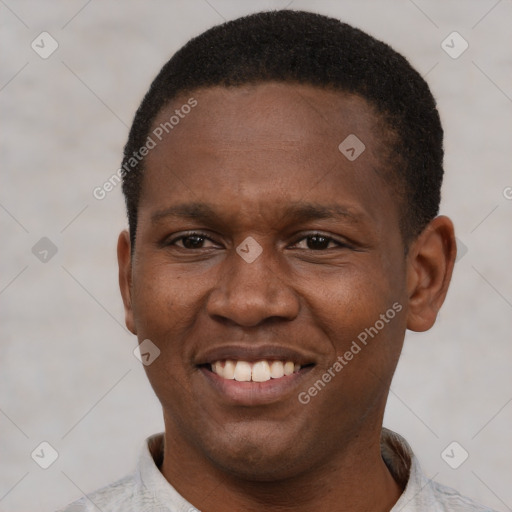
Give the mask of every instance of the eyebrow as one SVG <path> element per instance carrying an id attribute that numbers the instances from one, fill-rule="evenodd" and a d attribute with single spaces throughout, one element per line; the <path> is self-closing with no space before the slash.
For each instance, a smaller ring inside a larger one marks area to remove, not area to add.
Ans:
<path id="1" fill-rule="evenodd" d="M 178 204 L 156 212 L 151 215 L 152 224 L 157 223 L 163 219 L 170 217 L 183 218 L 193 220 L 205 220 L 218 217 L 212 207 L 205 203 L 185 203 L 183 204 Z"/>
<path id="2" fill-rule="evenodd" d="M 309 203 L 300 201 L 289 204 L 285 207 L 282 213 L 282 219 L 291 222 L 301 222 L 324 219 L 331 219 L 342 220 L 354 224 L 360 224 L 367 220 L 368 215 L 353 208 L 348 208 L 337 204 L 331 205 L 313 203 Z M 151 222 L 155 224 L 166 218 L 179 218 L 212 223 L 222 223 L 221 216 L 216 212 L 214 208 L 206 203 L 196 202 L 175 205 L 156 212 L 151 215 Z"/>

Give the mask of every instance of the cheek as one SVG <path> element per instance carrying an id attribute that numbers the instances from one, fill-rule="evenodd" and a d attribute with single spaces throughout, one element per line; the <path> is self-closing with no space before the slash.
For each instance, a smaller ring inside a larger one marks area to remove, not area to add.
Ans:
<path id="1" fill-rule="evenodd" d="M 192 322 L 195 311 L 194 305 L 200 292 L 197 285 L 185 279 L 169 265 L 162 264 L 155 260 L 145 257 L 146 263 L 137 267 L 133 287 L 133 305 L 135 321 L 139 337 L 154 338 L 159 341 L 166 333 L 178 333 L 184 329 Z"/>
<path id="2" fill-rule="evenodd" d="M 405 330 L 405 309 L 403 300 L 402 281 L 397 269 L 384 269 L 378 264 L 371 269 L 367 266 L 360 269 L 354 268 L 349 272 L 336 272 L 328 279 L 322 279 L 322 289 L 310 289 L 309 294 L 311 301 L 309 305 L 313 320 L 323 331 L 330 344 L 330 353 L 324 365 L 325 378 L 333 382 L 332 393 L 329 398 L 325 396 L 328 407 L 351 407 L 357 405 L 353 400 L 365 402 L 364 396 L 369 400 L 379 394 L 383 384 L 390 380 L 396 366 L 402 346 Z M 389 276 L 395 276 L 392 280 Z"/>
<path id="3" fill-rule="evenodd" d="M 311 286 L 304 293 L 309 299 L 309 306 L 317 321 L 318 325 L 322 325 L 332 334 L 331 339 L 346 339 L 357 336 L 359 332 L 374 324 L 396 301 L 400 302 L 402 295 L 401 287 L 388 278 L 389 273 L 385 272 L 381 269 L 371 270 L 367 267 L 355 268 L 348 270 L 338 269 L 330 276 L 311 281 L 321 282 L 321 287 Z"/>
<path id="4" fill-rule="evenodd" d="M 151 363 L 144 368 L 152 388 L 166 409 L 178 412 L 190 409 L 192 394 L 190 387 L 190 373 L 197 370 L 191 364 L 185 341 L 196 323 L 199 291 L 197 286 L 185 279 L 169 265 L 162 264 L 146 257 L 144 265 L 139 265 L 133 285 L 133 304 L 134 316 L 139 342 L 148 339 L 157 347 L 159 354 Z"/>
<path id="5" fill-rule="evenodd" d="M 323 390 L 323 384 L 317 385 L 318 380 L 329 383 L 325 386 L 326 392 L 318 392 L 317 405 L 322 416 L 332 418 L 332 428 L 336 428 L 334 419 L 344 415 L 351 415 L 350 411 L 363 411 L 360 417 L 365 417 L 365 413 L 379 408 L 383 401 L 398 361 L 402 346 L 405 329 L 404 308 L 399 299 L 395 300 L 392 291 L 372 280 L 358 279 L 353 283 L 347 278 L 343 286 L 339 283 L 333 283 L 318 300 L 319 306 L 313 309 L 317 325 L 322 326 L 326 338 L 330 343 L 329 354 L 319 370 L 314 386 Z M 316 390 L 310 388 L 304 392 L 316 394 Z"/>

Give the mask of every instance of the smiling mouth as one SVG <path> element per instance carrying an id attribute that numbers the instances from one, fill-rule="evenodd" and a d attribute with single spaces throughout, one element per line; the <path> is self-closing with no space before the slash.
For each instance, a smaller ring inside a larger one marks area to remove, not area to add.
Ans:
<path id="1" fill-rule="evenodd" d="M 304 366 L 289 360 L 261 360 L 254 362 L 228 359 L 226 360 L 220 360 L 204 365 L 205 367 L 220 377 L 226 380 L 234 380 L 240 382 L 265 382 L 274 379 L 279 379 L 300 372 L 301 369 L 313 365 L 309 364 Z"/>

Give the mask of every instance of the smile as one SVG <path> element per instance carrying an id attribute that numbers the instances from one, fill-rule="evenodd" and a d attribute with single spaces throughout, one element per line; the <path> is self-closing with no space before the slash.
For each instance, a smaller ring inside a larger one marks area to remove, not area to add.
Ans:
<path id="1" fill-rule="evenodd" d="M 251 343 L 253 344 L 226 344 L 218 346 L 211 346 L 194 357 L 194 365 L 202 377 L 197 381 L 200 388 L 198 392 L 208 397 L 212 402 L 240 406 L 255 406 L 293 400 L 299 388 L 318 362 L 317 356 L 313 353 L 290 347 L 275 345 Z"/>
<path id="2" fill-rule="evenodd" d="M 252 363 L 247 361 L 226 359 L 228 360 L 219 360 L 211 363 L 211 371 L 220 377 L 227 380 L 235 380 L 239 382 L 265 382 L 274 379 L 279 379 L 300 371 L 301 365 L 292 361 L 268 360 L 262 360 Z"/>

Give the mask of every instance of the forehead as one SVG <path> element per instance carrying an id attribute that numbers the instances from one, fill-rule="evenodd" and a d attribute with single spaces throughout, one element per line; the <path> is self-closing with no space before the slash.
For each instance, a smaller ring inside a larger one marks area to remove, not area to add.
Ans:
<path id="1" fill-rule="evenodd" d="M 276 83 L 265 83 L 238 87 L 214 87 L 196 90 L 177 98 L 160 112 L 153 125 L 151 136 L 161 127 L 168 127 L 146 158 L 146 170 L 140 205 L 143 209 L 160 203 L 161 208 L 186 199 L 204 203 L 204 198 L 224 209 L 237 204 L 240 214 L 249 212 L 251 206 L 260 210 L 271 204 L 274 211 L 281 204 L 309 199 L 318 204 L 324 200 L 331 204 L 336 200 L 343 201 L 343 206 L 354 210 L 364 210 L 377 219 L 387 200 L 394 204 L 384 176 L 385 135 L 382 121 L 371 106 L 360 96 L 305 85 Z M 193 109 L 182 107 L 192 101 L 197 102 Z M 168 121 L 174 116 L 172 128 Z"/>
<path id="2" fill-rule="evenodd" d="M 285 136 L 293 140 L 309 141 L 315 135 L 324 138 L 329 132 L 338 137 L 340 128 L 350 129 L 366 136 L 384 136 L 380 131 L 383 124 L 380 117 L 366 100 L 358 95 L 330 89 L 301 84 L 272 82 L 266 82 L 233 87 L 216 86 L 200 89 L 181 95 L 173 100 L 171 104 L 163 108 L 154 122 L 155 127 L 165 122 L 194 96 L 198 104 L 191 116 L 187 116 L 186 127 L 171 130 L 173 137 L 178 140 L 191 137 L 198 139 L 207 136 L 209 140 L 227 143 L 231 141 L 243 142 L 250 134 L 262 136 L 266 139 L 273 138 L 278 140 Z"/>

